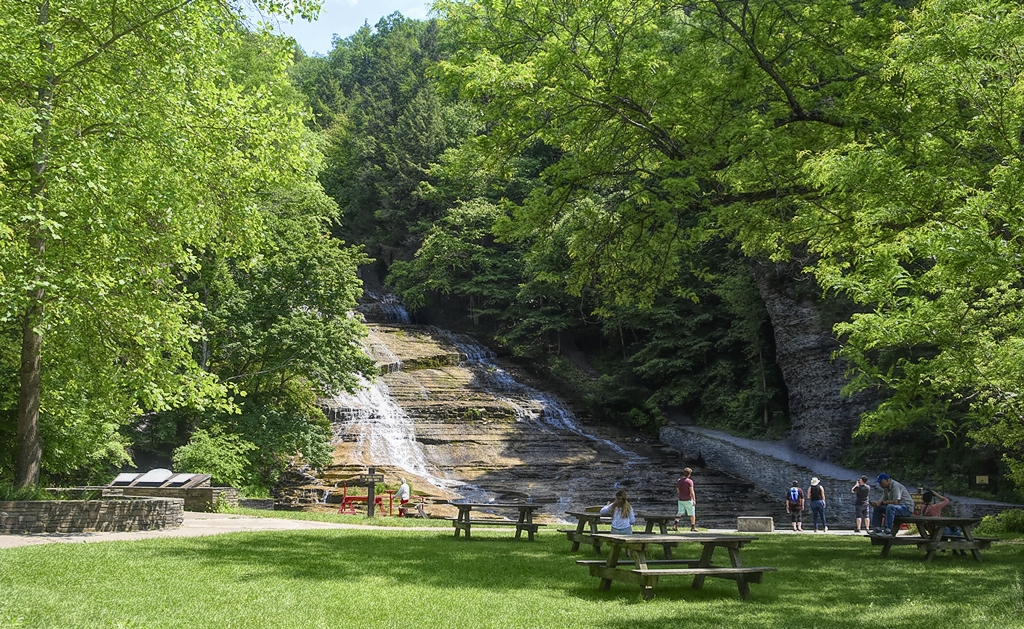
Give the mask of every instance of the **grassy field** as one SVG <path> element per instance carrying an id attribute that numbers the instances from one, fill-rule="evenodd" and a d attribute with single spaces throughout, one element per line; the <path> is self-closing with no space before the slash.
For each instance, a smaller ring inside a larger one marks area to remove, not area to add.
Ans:
<path id="1" fill-rule="evenodd" d="M 655 599 L 644 603 L 637 587 L 616 583 L 605 593 L 574 559 L 594 557 L 590 552 L 570 553 L 568 541 L 554 531 L 541 532 L 537 542 L 514 541 L 508 529 L 478 530 L 471 541 L 453 539 L 450 530 L 392 531 L 381 529 L 224 534 L 210 537 L 79 544 L 51 544 L 0 550 L 0 627 L 105 628 L 225 627 L 366 628 L 593 627 L 611 629 L 663 628 L 738 629 L 761 627 L 907 629 L 1024 628 L 1024 543 L 1002 543 L 984 554 L 985 563 L 946 555 L 927 566 L 914 548 L 895 548 L 887 560 L 864 538 L 848 536 L 766 535 L 743 550 L 745 564 L 777 566 L 779 572 L 766 574 L 762 585 L 752 584 L 752 601 L 740 601 L 734 582 L 710 578 L 702 591 L 691 590 L 688 578 L 662 579 Z"/>
<path id="2" fill-rule="evenodd" d="M 356 515 L 343 515 L 332 512 L 279 511 L 239 508 L 227 508 L 220 512 L 258 517 L 353 524 L 371 526 L 396 527 L 409 527 L 446 528 L 451 529 L 451 522 L 441 518 L 427 519 L 415 517 L 403 518 L 395 516 L 376 516 L 368 519 L 364 514 Z"/>

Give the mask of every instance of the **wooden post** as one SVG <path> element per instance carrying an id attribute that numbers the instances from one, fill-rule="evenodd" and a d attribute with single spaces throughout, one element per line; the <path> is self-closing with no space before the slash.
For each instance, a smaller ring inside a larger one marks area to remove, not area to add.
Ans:
<path id="1" fill-rule="evenodd" d="M 371 519 L 374 515 L 375 489 L 375 484 L 379 482 L 383 482 L 384 478 L 383 474 L 378 474 L 375 467 L 368 467 L 368 473 L 359 475 L 359 481 L 367 486 L 367 517 Z"/>

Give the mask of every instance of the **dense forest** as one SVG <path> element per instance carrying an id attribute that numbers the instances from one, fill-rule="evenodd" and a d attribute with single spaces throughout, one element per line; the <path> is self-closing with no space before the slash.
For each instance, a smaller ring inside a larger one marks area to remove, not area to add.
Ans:
<path id="1" fill-rule="evenodd" d="M 786 438 L 813 455 L 934 483 L 937 488 L 1012 498 L 1024 481 L 1022 274 L 1024 115 L 1024 22 L 1020 5 L 1004 1 L 559 1 L 440 0 L 429 22 L 392 16 L 339 40 L 327 56 L 308 56 L 286 39 L 243 25 L 223 4 L 197 1 L 186 5 L 119 4 L 118 12 L 26 2 L 0 20 L 0 162 L 2 315 L 0 405 L 1 477 L 87 479 L 129 461 L 171 452 L 182 467 L 216 464 L 222 481 L 265 492 L 296 453 L 316 466 L 327 461 L 329 430 L 315 401 L 371 369 L 355 346 L 362 326 L 347 316 L 359 295 L 358 266 L 400 295 L 417 320 L 475 333 L 555 382 L 595 419 L 653 431 L 672 418 L 759 438 Z M 990 475 L 993 485 L 972 487 L 974 475 Z"/>

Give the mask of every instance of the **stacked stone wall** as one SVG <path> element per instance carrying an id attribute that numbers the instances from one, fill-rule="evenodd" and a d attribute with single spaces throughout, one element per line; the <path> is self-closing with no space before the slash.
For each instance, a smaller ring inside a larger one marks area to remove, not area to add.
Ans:
<path id="1" fill-rule="evenodd" d="M 0 534 L 53 533 L 107 532 L 150 530 L 179 527 L 183 523 L 184 500 L 173 498 L 125 498 L 123 499 L 15 501 L 0 501 Z"/>
<path id="2" fill-rule="evenodd" d="M 852 528 L 854 499 L 851 489 L 859 475 L 853 472 L 830 475 L 744 446 L 740 443 L 718 437 L 706 430 L 683 426 L 668 426 L 661 429 L 660 439 L 680 452 L 684 458 L 693 460 L 702 459 L 706 465 L 727 471 L 731 474 L 749 481 L 759 490 L 777 497 L 781 505 L 794 480 L 798 481 L 806 493 L 811 477 L 818 477 L 826 493 L 826 517 L 831 528 Z M 951 497 L 951 502 L 944 514 L 962 517 L 979 517 L 998 514 L 1008 509 L 1022 506 L 976 499 Z M 883 494 L 879 487 L 873 485 L 869 500 L 880 500 Z M 810 514 L 808 509 L 804 514 L 805 530 L 810 523 Z M 777 529 L 788 526 L 788 522 L 776 522 Z M 903 482 L 913 493 L 917 489 L 909 482 Z M 835 466 L 828 466 L 839 471 Z"/>
<path id="3" fill-rule="evenodd" d="M 184 510 L 194 512 L 206 512 L 213 511 L 219 502 L 230 507 L 238 507 L 238 492 L 236 488 L 230 487 L 199 487 L 187 489 L 178 488 L 132 487 L 120 488 L 120 494 L 125 496 L 146 497 L 158 497 L 179 498 L 184 501 Z"/>

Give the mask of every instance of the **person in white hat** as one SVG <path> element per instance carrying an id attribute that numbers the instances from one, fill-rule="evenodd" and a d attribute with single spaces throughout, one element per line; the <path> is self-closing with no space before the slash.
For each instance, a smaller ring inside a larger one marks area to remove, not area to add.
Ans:
<path id="1" fill-rule="evenodd" d="M 815 532 L 818 532 L 818 521 L 820 516 L 823 531 L 827 532 L 828 530 L 825 514 L 826 499 L 824 489 L 817 477 L 813 477 L 810 482 L 810 486 L 807 493 L 809 505 L 812 514 L 812 518 Z"/>

